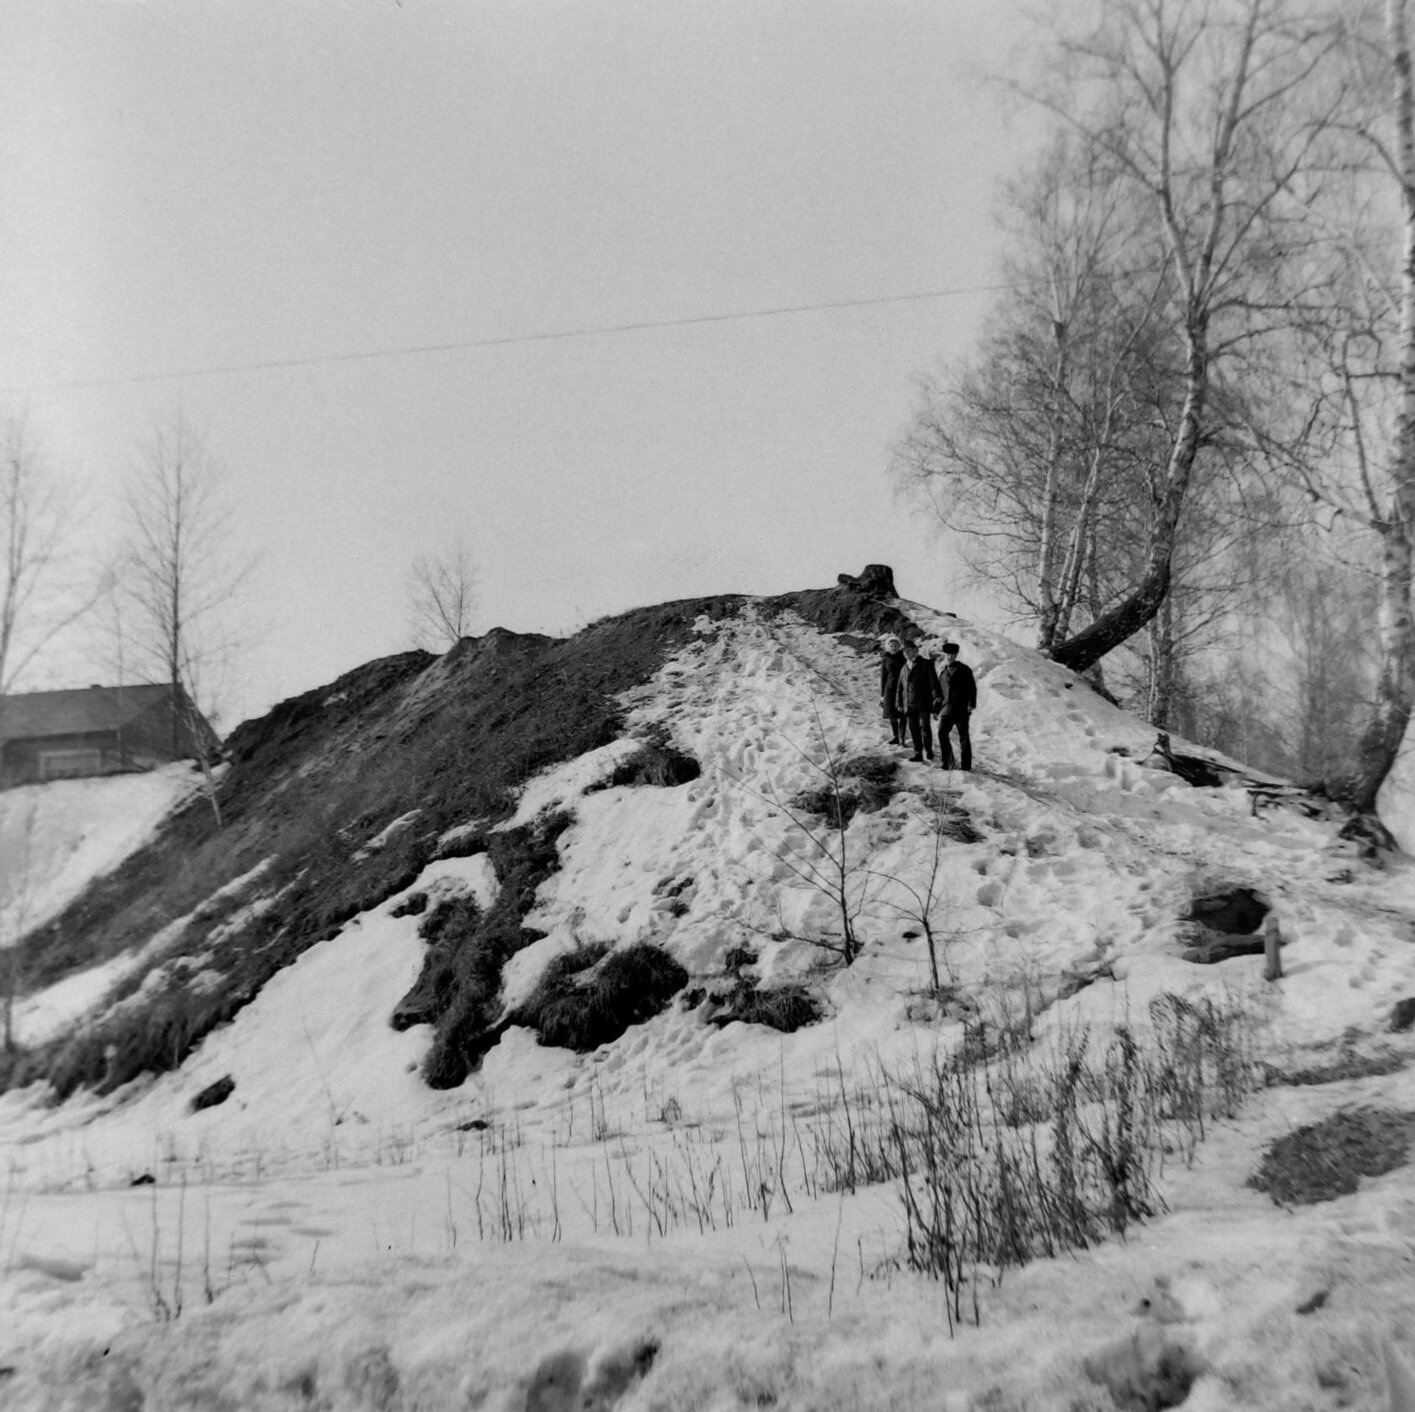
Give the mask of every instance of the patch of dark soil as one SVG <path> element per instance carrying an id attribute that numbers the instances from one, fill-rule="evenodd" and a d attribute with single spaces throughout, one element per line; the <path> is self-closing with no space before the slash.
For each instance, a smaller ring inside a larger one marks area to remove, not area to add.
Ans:
<path id="1" fill-rule="evenodd" d="M 1200 964 L 1213 964 L 1240 956 L 1264 954 L 1266 943 L 1263 927 L 1269 913 L 1268 904 L 1250 887 L 1236 887 L 1196 898 L 1181 919 L 1179 937 L 1185 948 L 1182 952 L 1183 959 Z"/>
<path id="2" fill-rule="evenodd" d="M 1402 1055 L 1388 1051 L 1366 1055 L 1349 1048 L 1328 1063 L 1313 1065 L 1290 1071 L 1270 1070 L 1269 1081 L 1293 1086 L 1317 1086 L 1349 1080 L 1383 1076 L 1404 1069 L 1406 1061 Z"/>
<path id="3" fill-rule="evenodd" d="M 369 713 L 395 691 L 424 672 L 437 658 L 426 651 L 414 651 L 381 659 L 359 666 L 329 684 L 278 703 L 267 715 L 239 724 L 224 743 L 236 781 L 222 791 L 225 805 L 239 807 L 243 786 L 250 787 L 255 783 L 243 777 L 242 767 L 257 759 L 268 772 L 304 763 L 312 735 L 324 737 L 350 727 L 359 732 Z"/>
<path id="4" fill-rule="evenodd" d="M 877 639 L 886 632 L 914 638 L 920 636 L 918 629 L 892 601 L 875 599 L 843 586 L 828 589 L 800 591 L 761 600 L 758 605 L 759 611 L 768 617 L 791 611 L 822 631 L 832 634 Z"/>
<path id="5" fill-rule="evenodd" d="M 972 844 L 984 841 L 985 837 L 975 826 L 970 815 L 951 791 L 932 791 L 925 794 L 924 801 L 932 814 L 932 826 L 940 836 L 965 844 Z"/>
<path id="6" fill-rule="evenodd" d="M 1245 935 L 1257 932 L 1271 909 L 1251 887 L 1235 887 L 1196 898 L 1182 919 L 1199 922 L 1212 931 L 1230 935 Z"/>
<path id="7" fill-rule="evenodd" d="M 235 1089 L 235 1082 L 231 1076 L 227 1075 L 204 1088 L 192 1098 L 190 1106 L 192 1113 L 223 1104 Z"/>
<path id="8" fill-rule="evenodd" d="M 1388 1027 L 1391 1032 L 1403 1032 L 1415 1025 L 1415 997 L 1407 997 L 1397 1001 L 1392 1010 Z"/>
<path id="9" fill-rule="evenodd" d="M 826 778 L 818 786 L 799 792 L 787 801 L 788 807 L 798 813 L 824 816 L 829 827 L 844 830 L 857 812 L 876 812 L 889 802 L 898 768 L 897 761 L 884 756 L 869 754 L 849 758 L 837 763 L 834 779 Z"/>
<path id="10" fill-rule="evenodd" d="M 595 943 L 559 956 L 548 965 L 531 997 L 506 1022 L 534 1028 L 542 1044 L 587 1053 L 620 1037 L 632 1026 L 646 1022 L 667 1007 L 673 995 L 686 985 L 688 973 L 671 955 L 650 943 L 640 943 L 612 952 L 606 943 Z"/>
<path id="11" fill-rule="evenodd" d="M 1271 1144 L 1246 1185 L 1268 1193 L 1276 1205 L 1313 1204 L 1356 1192 L 1360 1177 L 1381 1175 L 1408 1164 L 1410 1140 L 1415 1129 L 1415 1113 L 1369 1108 L 1343 1110 L 1318 1123 L 1302 1127 Z"/>
<path id="12" fill-rule="evenodd" d="M 698 778 L 701 774 L 700 764 L 695 758 L 679 749 L 666 740 L 655 740 L 648 742 L 630 758 L 622 762 L 610 775 L 586 792 L 591 792 L 617 786 L 632 786 L 673 787 Z"/>

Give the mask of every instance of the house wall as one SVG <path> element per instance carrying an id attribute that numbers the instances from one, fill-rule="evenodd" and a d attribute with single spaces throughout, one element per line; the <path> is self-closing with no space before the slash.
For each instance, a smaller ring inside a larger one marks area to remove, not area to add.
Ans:
<path id="1" fill-rule="evenodd" d="M 121 749 L 115 732 L 105 732 L 34 739 L 6 741 L 0 755 L 0 789 L 57 778 L 103 775 L 153 767 L 161 758 L 149 748 L 124 741 Z"/>
<path id="2" fill-rule="evenodd" d="M 155 754 L 161 760 L 172 758 L 172 717 L 170 705 L 166 700 L 155 704 L 133 718 L 124 728 L 124 742 L 131 749 L 143 749 Z M 177 725 L 178 758 L 197 758 L 201 752 L 184 711 L 179 717 Z"/>

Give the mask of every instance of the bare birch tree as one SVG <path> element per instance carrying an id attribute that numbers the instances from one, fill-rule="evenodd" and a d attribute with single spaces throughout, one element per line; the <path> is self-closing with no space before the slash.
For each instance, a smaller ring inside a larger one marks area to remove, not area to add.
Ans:
<path id="1" fill-rule="evenodd" d="M 1115 185 L 1087 151 L 1064 137 L 1052 143 L 1033 171 L 1009 186 L 1002 214 L 1011 249 L 1004 270 L 1010 289 L 1001 297 L 974 361 L 922 384 L 922 406 L 893 459 L 901 486 L 960 537 L 971 568 L 1037 624 L 1037 647 L 1046 652 L 1066 638 L 1095 586 L 1103 593 L 1116 570 L 1109 551 L 1133 537 L 1116 531 L 1141 495 L 1135 440 L 1149 435 L 1141 362 L 1160 351 L 1147 325 L 1154 301 L 1133 300 L 1121 274 L 1130 219 Z"/>
<path id="2" fill-rule="evenodd" d="M 127 616 L 128 648 L 153 676 L 170 686 L 172 695 L 171 729 L 173 754 L 180 754 L 184 730 L 197 751 L 218 828 L 222 820 L 212 770 L 215 742 L 206 732 L 203 715 L 214 715 L 214 678 L 234 647 L 229 615 L 231 604 L 254 566 L 230 553 L 231 512 L 220 491 L 219 470 L 201 435 L 180 415 L 168 426 L 154 429 L 130 467 L 126 490 L 128 550 L 124 560 L 123 584 L 131 606 Z"/>
<path id="3" fill-rule="evenodd" d="M 409 569 L 407 579 L 408 612 L 414 645 L 431 651 L 446 651 L 470 632 L 476 605 L 477 576 L 472 555 L 464 538 L 458 534 L 441 552 L 416 556 Z"/>
<path id="4" fill-rule="evenodd" d="M 0 567 L 0 707 L 17 680 L 54 638 L 90 609 L 98 594 L 74 586 L 77 578 L 68 559 L 68 531 L 73 521 L 73 490 L 47 468 L 41 448 L 24 417 L 12 417 L 0 426 Z"/>
<path id="5" fill-rule="evenodd" d="M 1144 571 L 1148 529 L 1167 492 L 1164 476 L 1172 430 L 1182 415 L 1185 351 L 1165 313 L 1176 286 L 1169 262 L 1153 258 L 1147 206 L 1097 151 L 1065 134 L 1050 145 L 1034 171 L 1010 187 L 1006 210 L 1012 253 L 1005 267 L 1009 283 L 973 363 L 924 388 L 924 404 L 894 458 L 896 477 L 945 525 L 959 532 L 969 566 L 1037 625 L 1037 647 L 1049 654 L 1125 598 Z M 1203 647 L 1243 588 L 1231 551 L 1255 523 L 1233 488 L 1233 456 L 1215 429 L 1234 418 L 1227 393 L 1218 397 L 1204 456 L 1197 462 L 1174 533 L 1168 588 L 1143 640 L 1134 640 L 1146 675 L 1136 694 L 1157 724 L 1167 725 L 1182 685 L 1181 661 Z M 1135 680 L 1125 661 L 1119 675 Z"/>
<path id="6" fill-rule="evenodd" d="M 1337 26 L 1319 23 L 1294 0 L 1102 0 L 1099 23 L 1082 30 L 1057 27 L 1044 76 L 1027 91 L 1133 201 L 1144 218 L 1128 249 L 1142 267 L 1164 271 L 1158 313 L 1175 345 L 1174 369 L 1164 396 L 1173 413 L 1163 424 L 1163 449 L 1152 467 L 1153 491 L 1136 572 L 1115 599 L 1088 624 L 1050 647 L 1054 659 L 1083 671 L 1153 621 L 1170 589 L 1181 523 L 1203 453 L 1213 444 L 1223 379 L 1281 322 L 1280 273 L 1311 237 L 1294 184 L 1326 128 L 1328 115 L 1312 104 L 1315 77 L 1337 44 Z"/>

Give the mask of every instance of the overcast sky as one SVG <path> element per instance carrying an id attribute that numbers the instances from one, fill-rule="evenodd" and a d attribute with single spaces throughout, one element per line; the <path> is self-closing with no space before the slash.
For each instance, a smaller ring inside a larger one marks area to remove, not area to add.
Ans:
<path id="1" fill-rule="evenodd" d="M 875 560 L 893 564 L 901 593 L 940 608 L 982 612 L 932 533 L 893 495 L 888 458 L 916 403 L 915 376 L 967 351 L 995 281 L 995 182 L 1023 157 L 975 71 L 1001 69 L 1020 34 L 1010 5 L 992 0 L 395 0 L 99 3 L 9 0 L 0 11 L 0 305 L 0 397 L 28 413 L 53 458 L 85 482 L 98 524 L 113 520 L 119 475 L 146 430 L 181 413 L 204 430 L 238 510 L 232 544 L 261 554 L 242 612 L 247 641 L 224 724 L 408 644 L 404 577 L 411 558 L 464 534 L 481 569 L 477 625 L 561 633 L 635 604 L 716 592 L 769 593 L 824 585 Z M 931 292 L 941 296 L 733 320 L 708 317 Z M 679 327 L 541 337 L 682 319 Z"/>

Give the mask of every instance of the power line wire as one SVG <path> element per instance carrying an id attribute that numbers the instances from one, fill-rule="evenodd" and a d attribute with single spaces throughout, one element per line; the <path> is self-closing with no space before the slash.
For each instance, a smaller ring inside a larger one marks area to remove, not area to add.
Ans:
<path id="1" fill-rule="evenodd" d="M 87 389 L 352 362 L 435 353 L 557 341 L 825 311 L 921 301 L 967 294 L 993 292 L 1009 287 L 998 283 L 936 290 L 656 320 L 650 320 L 439 343 L 401 345 L 375 349 L 284 358 L 103 378 L 62 381 L 25 387 L 6 387 L 6 393 L 18 394 Z"/>

